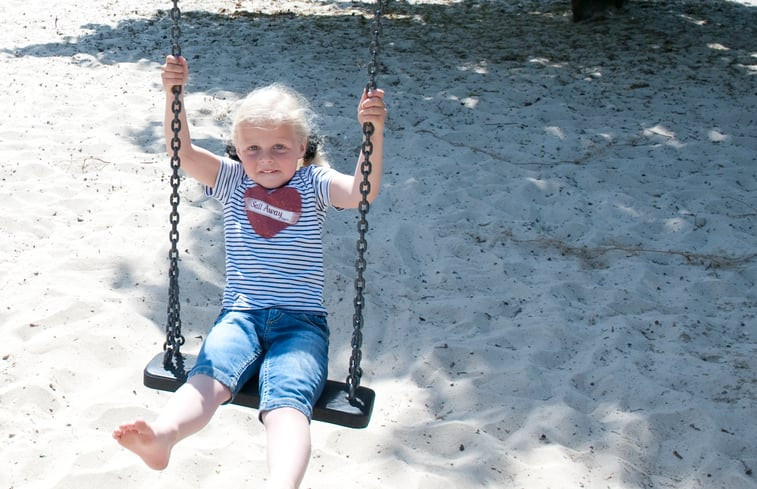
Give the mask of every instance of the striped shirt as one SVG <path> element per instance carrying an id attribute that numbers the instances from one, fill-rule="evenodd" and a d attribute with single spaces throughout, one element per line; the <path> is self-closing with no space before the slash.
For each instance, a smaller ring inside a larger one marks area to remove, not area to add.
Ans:
<path id="1" fill-rule="evenodd" d="M 334 170 L 309 165 L 298 169 L 287 185 L 272 192 L 280 194 L 300 194 L 301 211 L 266 200 L 271 193 L 254 183 L 245 173 L 241 163 L 223 158 L 214 188 L 205 188 L 206 194 L 222 203 L 226 253 L 226 284 L 223 297 L 223 308 L 228 309 L 260 309 L 272 307 L 326 315 L 322 297 L 324 277 L 321 232 L 327 208 L 331 206 L 329 196 L 329 186 Z M 274 231 L 269 230 L 268 225 L 273 225 Z"/>

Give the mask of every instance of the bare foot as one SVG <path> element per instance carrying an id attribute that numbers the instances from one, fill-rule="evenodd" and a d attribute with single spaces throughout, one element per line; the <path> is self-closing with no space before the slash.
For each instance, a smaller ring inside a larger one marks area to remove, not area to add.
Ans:
<path id="1" fill-rule="evenodd" d="M 117 440 L 119 444 L 140 456 L 149 467 L 156 470 L 163 470 L 167 465 L 169 460 L 172 444 L 167 436 L 158 433 L 146 422 L 142 420 L 134 421 L 136 422 L 121 425 L 113 431 L 112 437 Z"/>

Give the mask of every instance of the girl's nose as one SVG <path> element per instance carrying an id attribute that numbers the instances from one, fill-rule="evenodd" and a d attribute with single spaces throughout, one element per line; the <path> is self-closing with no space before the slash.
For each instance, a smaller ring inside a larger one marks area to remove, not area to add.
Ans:
<path id="1" fill-rule="evenodd" d="M 269 150 L 262 150 L 259 156 L 259 162 L 264 163 L 269 163 L 273 162 L 274 157 L 273 159 L 272 152 Z"/>

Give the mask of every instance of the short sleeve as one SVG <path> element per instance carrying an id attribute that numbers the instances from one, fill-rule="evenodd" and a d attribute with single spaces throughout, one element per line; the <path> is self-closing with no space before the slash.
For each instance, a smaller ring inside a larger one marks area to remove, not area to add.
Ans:
<path id="1" fill-rule="evenodd" d="M 303 169 L 302 177 L 307 180 L 314 190 L 318 206 L 323 209 L 333 206 L 330 199 L 330 186 L 332 179 L 337 172 L 330 168 L 314 166 L 308 166 Z"/>
<path id="2" fill-rule="evenodd" d="M 236 188 L 239 186 L 245 175 L 243 167 L 241 163 L 227 158 L 221 158 L 219 170 L 214 187 L 205 187 L 205 195 L 212 197 L 224 204 L 229 202 L 233 195 Z"/>

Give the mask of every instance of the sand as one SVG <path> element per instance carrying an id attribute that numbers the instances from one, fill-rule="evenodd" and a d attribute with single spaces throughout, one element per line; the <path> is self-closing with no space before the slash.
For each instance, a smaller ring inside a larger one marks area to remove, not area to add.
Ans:
<path id="1" fill-rule="evenodd" d="M 569 2 L 560 0 L 479 1 L 419 0 L 392 3 L 384 23 L 379 80 L 389 103 L 383 193 L 371 208 L 363 384 L 378 392 L 372 422 L 364 431 L 313 423 L 313 458 L 302 488 L 757 489 L 757 231 L 757 5 L 752 1 L 636 0 L 596 22 L 572 24 Z M 163 149 L 160 64 L 170 50 L 168 2 L 6 0 L 0 4 L 0 174 L 4 207 L 0 212 L 0 489 L 94 488 L 260 487 L 265 479 L 265 435 L 254 410 L 227 405 L 204 431 L 176 447 L 169 468 L 155 473 L 110 438 L 119 421 L 156 414 L 169 395 L 142 386 L 142 368 L 162 347 L 167 302 L 169 165 Z M 358 94 L 367 81 L 370 6 L 360 2 L 182 1 L 182 51 L 193 69 L 186 102 L 195 140 L 216 152 L 224 149 L 233 103 L 256 85 L 282 80 L 308 95 L 322 116 L 321 126 L 334 168 L 351 170 L 361 138 L 354 115 Z M 223 281 L 223 245 L 218 206 L 188 180 L 181 185 L 181 289 L 186 351 L 195 351 L 218 311 Z M 330 213 L 326 230 L 327 303 L 332 331 L 331 377 L 345 377 L 350 345 L 356 228 L 355 212 Z"/>

